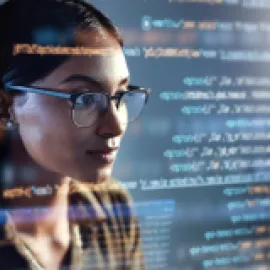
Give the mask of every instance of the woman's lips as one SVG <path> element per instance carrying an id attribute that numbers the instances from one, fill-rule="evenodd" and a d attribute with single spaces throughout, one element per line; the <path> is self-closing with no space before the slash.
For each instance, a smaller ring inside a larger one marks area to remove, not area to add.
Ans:
<path id="1" fill-rule="evenodd" d="M 115 149 L 103 150 L 87 150 L 86 153 L 95 159 L 104 163 L 111 163 L 115 160 L 117 152 L 118 149 L 116 147 Z"/>

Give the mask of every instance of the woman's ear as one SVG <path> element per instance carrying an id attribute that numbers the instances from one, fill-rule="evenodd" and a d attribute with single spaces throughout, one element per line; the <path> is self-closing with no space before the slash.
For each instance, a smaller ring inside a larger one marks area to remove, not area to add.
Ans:
<path id="1" fill-rule="evenodd" d="M 16 119 L 15 114 L 13 109 L 13 105 L 12 98 L 9 94 L 5 93 L 1 88 L 0 91 L 0 128 L 5 129 L 13 129 L 16 125 Z"/>
<path id="2" fill-rule="evenodd" d="M 9 116 L 9 120 L 12 122 L 17 124 L 16 113 L 15 115 L 13 104 L 11 104 L 10 106 L 9 104 L 8 110 Z"/>

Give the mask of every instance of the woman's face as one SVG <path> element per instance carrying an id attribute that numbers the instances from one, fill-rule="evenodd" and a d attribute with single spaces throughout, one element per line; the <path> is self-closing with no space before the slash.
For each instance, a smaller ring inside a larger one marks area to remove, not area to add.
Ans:
<path id="1" fill-rule="evenodd" d="M 14 114 L 19 126 L 19 133 L 27 151 L 34 160 L 36 162 L 47 170 L 58 173 L 63 176 L 69 176 L 82 181 L 93 182 L 100 182 L 105 180 L 110 177 L 115 157 L 123 135 L 126 129 L 126 123 L 122 123 L 119 118 L 114 103 L 111 103 L 108 112 L 97 120 L 95 124 L 90 127 L 84 128 L 78 128 L 73 122 L 71 116 L 71 106 L 65 99 L 33 93 L 28 93 L 26 101 L 22 104 L 15 97 L 14 106 Z M 121 49 L 116 40 L 108 36 L 107 39 L 102 41 L 102 46 L 113 48 L 111 55 L 87 56 L 73 56 L 46 77 L 31 84 L 35 87 L 50 88 L 64 92 L 70 92 L 75 88 L 89 89 L 89 91 L 98 92 L 105 92 L 113 96 L 118 90 L 125 89 L 129 82 L 129 74 L 125 58 Z M 110 151 L 110 149 L 116 149 L 113 153 L 113 159 L 109 159 L 100 153 Z M 67 79 L 74 75 L 80 75 L 80 78 L 72 80 Z M 90 40 L 85 46 L 93 47 Z"/>

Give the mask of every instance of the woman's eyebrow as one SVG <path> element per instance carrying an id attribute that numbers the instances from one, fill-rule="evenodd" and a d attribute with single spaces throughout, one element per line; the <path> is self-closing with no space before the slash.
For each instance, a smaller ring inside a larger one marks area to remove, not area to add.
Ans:
<path id="1" fill-rule="evenodd" d="M 65 83 L 72 82 L 81 81 L 96 85 L 96 86 L 100 88 L 101 86 L 101 82 L 98 81 L 91 77 L 84 75 L 76 74 L 74 74 L 70 76 L 63 80 L 61 83 Z"/>

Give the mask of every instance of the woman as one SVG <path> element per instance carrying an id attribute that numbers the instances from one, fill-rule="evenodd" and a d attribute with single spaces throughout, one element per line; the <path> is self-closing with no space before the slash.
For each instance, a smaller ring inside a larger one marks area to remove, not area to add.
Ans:
<path id="1" fill-rule="evenodd" d="M 6 210 L 6 218 L 1 235 L 0 258 L 0 269 L 144 269 L 140 245 L 139 227 L 132 213 L 130 198 L 127 192 L 115 181 L 111 179 L 112 167 L 128 123 L 137 118 L 146 102 L 150 90 L 129 86 L 129 74 L 122 48 L 122 40 L 117 30 L 107 18 L 92 6 L 79 0 L 11 0 L 0 7 L 0 30 L 1 36 L 0 55 L 1 97 L 2 125 L 13 132 L 7 132 L 9 164 L 13 164 L 13 172 L 23 163 L 32 168 L 32 181 L 30 187 L 19 172 L 9 182 L 9 188 L 3 192 Z M 6 186 L 8 181 L 4 176 L 3 182 Z"/>

